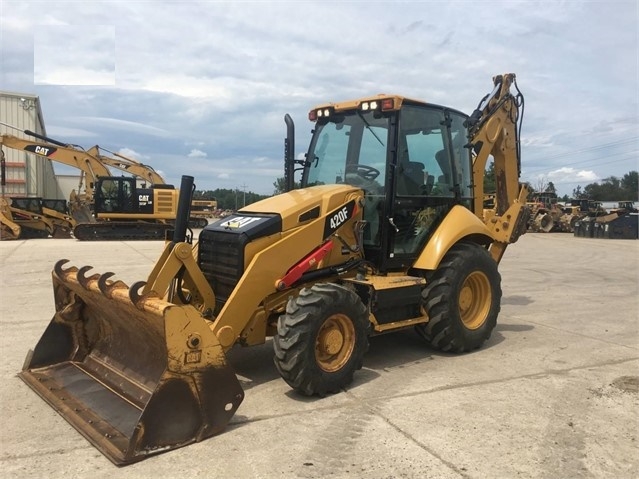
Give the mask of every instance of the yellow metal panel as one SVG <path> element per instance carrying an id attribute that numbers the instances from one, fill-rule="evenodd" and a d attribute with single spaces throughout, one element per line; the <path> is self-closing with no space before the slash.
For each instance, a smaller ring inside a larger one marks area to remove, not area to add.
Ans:
<path id="1" fill-rule="evenodd" d="M 322 216 L 304 223 L 304 227 L 294 228 L 281 235 L 280 239 L 256 252 L 246 266 L 246 270 L 214 322 L 212 327 L 224 348 L 229 349 L 244 330 L 263 300 L 268 301 L 273 294 L 280 295 L 276 288 L 277 281 L 283 277 L 290 268 L 312 251 L 313 247 L 319 245 L 323 237 L 326 218 L 324 214 L 361 196 L 361 191 L 350 186 L 333 186 L 327 185 L 293 191 L 276 198 L 272 202 L 267 199 L 244 208 L 241 212 L 269 212 L 269 207 L 278 204 L 283 207 L 282 212 L 284 225 L 291 222 L 297 224 L 299 211 L 307 211 L 306 205 L 318 200 L 312 197 L 321 196 Z M 343 225 L 342 229 L 352 227 L 353 222 L 361 218 L 361 208 L 355 216 Z M 279 235 L 264 238 L 265 243 L 272 241 Z M 298 198 L 303 207 L 291 200 Z M 351 253 L 354 257 L 358 253 Z"/>
<path id="2" fill-rule="evenodd" d="M 346 194 L 352 192 L 362 191 L 355 187 L 350 185 L 320 185 L 291 191 L 287 193 L 262 200 L 242 208 L 239 212 L 246 213 L 263 213 L 280 214 L 282 221 L 282 230 L 286 231 L 304 224 L 308 225 L 309 221 L 299 223 L 299 215 L 316 207 L 320 207 L 319 215 L 320 217 L 342 205 Z"/>
<path id="3" fill-rule="evenodd" d="M 465 237 L 472 236 L 483 238 L 488 242 L 492 242 L 493 238 L 490 231 L 482 221 L 469 210 L 456 204 L 444 219 L 435 232 L 414 265 L 416 269 L 435 270 L 446 253 L 451 247 Z"/>
<path id="4" fill-rule="evenodd" d="M 168 219 L 174 219 L 177 212 L 177 207 L 178 191 L 171 189 L 154 189 L 154 217 L 158 217 Z"/>

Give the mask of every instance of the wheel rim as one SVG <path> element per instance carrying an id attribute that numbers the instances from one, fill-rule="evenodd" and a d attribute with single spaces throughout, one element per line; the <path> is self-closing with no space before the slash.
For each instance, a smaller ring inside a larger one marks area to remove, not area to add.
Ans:
<path id="1" fill-rule="evenodd" d="M 468 276 L 462 285 L 459 296 L 459 308 L 462 321 L 465 327 L 472 330 L 477 329 L 483 325 L 488 315 L 491 305 L 491 287 L 489 279 L 483 272 L 475 271 Z"/>
<path id="2" fill-rule="evenodd" d="M 350 358 L 354 348 L 354 344 L 355 332 L 354 327 L 349 317 L 343 314 L 336 314 L 329 317 L 322 325 L 318 333 L 315 345 L 315 355 L 317 363 L 321 369 L 327 372 L 334 372 L 339 370 L 347 363 Z"/>

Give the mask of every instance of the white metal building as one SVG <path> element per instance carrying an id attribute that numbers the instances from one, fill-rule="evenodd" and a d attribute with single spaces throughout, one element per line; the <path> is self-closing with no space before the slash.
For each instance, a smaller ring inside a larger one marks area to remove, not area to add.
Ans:
<path id="1" fill-rule="evenodd" d="M 6 167 L 6 184 L 2 192 L 6 197 L 17 196 L 40 197 L 48 199 L 67 199 L 63 194 L 57 183 L 52 162 L 43 157 L 23 151 L 3 147 Z M 41 135 L 46 135 L 46 130 L 38 96 L 22 93 L 0 91 L 0 134 L 12 135 L 21 138 L 36 141 L 38 140 L 23 133 L 26 129 Z"/>

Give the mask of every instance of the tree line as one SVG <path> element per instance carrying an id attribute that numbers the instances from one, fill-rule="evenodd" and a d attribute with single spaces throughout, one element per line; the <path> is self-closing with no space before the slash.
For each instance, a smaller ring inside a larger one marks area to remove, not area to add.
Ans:
<path id="1" fill-rule="evenodd" d="M 560 200 L 566 202 L 572 199 L 586 199 L 594 201 L 610 202 L 617 201 L 639 201 L 639 175 L 638 171 L 632 170 L 621 177 L 611 176 L 600 181 L 589 184 L 583 187 L 580 185 L 573 189 L 572 196 L 565 194 Z M 556 188 L 552 181 L 548 181 L 542 178 L 535 184 L 528 183 L 531 198 L 540 193 L 548 193 L 557 194 Z M 484 177 L 484 189 L 486 193 L 495 191 L 495 180 L 494 163 L 491 162 L 485 172 Z"/>
<path id="2" fill-rule="evenodd" d="M 218 208 L 224 210 L 236 210 L 260 200 L 267 198 L 269 195 L 262 195 L 248 191 L 237 189 L 217 189 L 213 190 L 196 190 L 194 193 L 193 199 L 211 200 L 217 200 Z"/>
<path id="3" fill-rule="evenodd" d="M 212 200 L 216 200 L 218 204 L 218 209 L 227 210 L 236 210 L 260 200 L 270 197 L 272 195 L 262 195 L 248 191 L 236 189 L 218 189 L 214 190 L 196 190 L 192 199 Z M 273 196 L 285 192 L 285 181 L 284 177 L 278 177 L 273 184 L 274 191 Z M 300 188 L 300 183 L 295 181 L 295 188 Z"/>
<path id="4" fill-rule="evenodd" d="M 636 171 L 631 171 L 620 178 L 613 176 L 603 179 L 600 184 L 597 182 L 586 185 L 583 190 L 579 184 L 572 192 L 573 198 L 580 199 L 588 199 L 598 201 L 637 201 L 639 198 L 639 173 Z"/>
<path id="5" fill-rule="evenodd" d="M 639 172 L 632 170 L 620 178 L 611 176 L 600 181 L 589 184 L 583 187 L 580 185 L 573 189 L 571 198 L 566 194 L 559 200 L 566 201 L 573 199 L 587 199 L 595 201 L 639 201 Z M 238 189 L 218 189 L 214 190 L 195 190 L 194 199 L 218 200 L 218 208 L 224 210 L 236 210 L 260 200 L 267 198 L 270 195 L 263 195 Z M 528 184 L 531 195 L 541 193 L 556 193 L 556 188 L 553 182 L 541 180 L 536 184 Z M 495 181 L 494 166 L 491 162 L 485 172 L 484 181 L 484 189 L 487 193 L 495 191 Z M 283 178 L 277 178 L 273 184 L 275 195 L 284 191 Z"/>

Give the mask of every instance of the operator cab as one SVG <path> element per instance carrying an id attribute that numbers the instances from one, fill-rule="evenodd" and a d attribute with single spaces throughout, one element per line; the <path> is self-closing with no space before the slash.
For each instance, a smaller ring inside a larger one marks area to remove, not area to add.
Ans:
<path id="1" fill-rule="evenodd" d="M 469 208 L 472 204 L 472 167 L 467 130 L 464 124 L 468 116 L 455 110 L 395 96 L 381 96 L 340 104 L 331 104 L 313 109 L 308 116 L 310 120 L 316 122 L 301 180 L 302 187 L 324 184 L 344 183 L 359 187 L 365 191 L 364 219 L 366 223 L 363 238 L 366 258 L 374 262 L 381 271 L 400 270 L 410 266 L 419 254 L 441 220 L 454 205 L 461 204 Z"/>
<path id="2" fill-rule="evenodd" d="M 99 177 L 96 183 L 94 195 L 96 216 L 112 213 L 139 214 L 153 214 L 153 188 L 165 188 L 172 189 L 172 185 L 157 185 L 150 188 L 141 188 L 137 187 L 137 178 L 121 176 L 119 177 Z"/>

